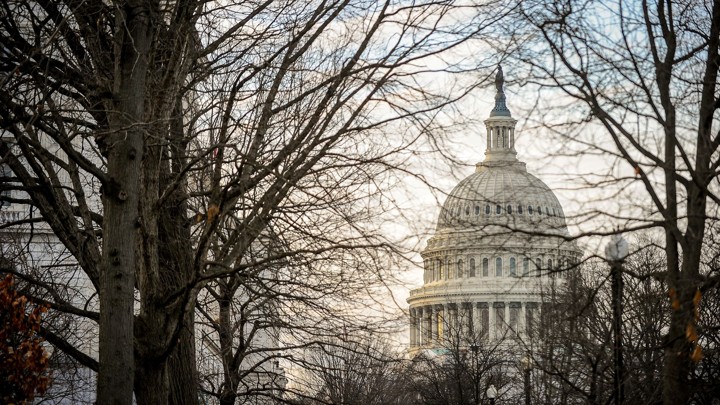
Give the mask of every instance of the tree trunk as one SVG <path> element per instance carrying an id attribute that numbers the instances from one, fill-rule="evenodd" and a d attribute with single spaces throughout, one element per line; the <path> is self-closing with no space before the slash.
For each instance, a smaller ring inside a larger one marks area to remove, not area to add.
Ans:
<path id="1" fill-rule="evenodd" d="M 690 348 L 685 336 L 685 325 L 687 325 L 687 318 L 686 311 L 681 307 L 672 311 L 668 336 L 668 342 L 665 349 L 663 375 L 663 403 L 667 405 L 674 404 L 686 404 L 688 396 L 688 388 L 687 379 L 689 372 L 689 360 Z M 684 296 L 688 294 L 682 289 L 678 289 L 678 302 L 684 302 Z"/>
<path id="2" fill-rule="evenodd" d="M 234 360 L 233 335 L 233 330 L 231 316 L 231 305 L 233 294 L 233 290 L 228 288 L 227 284 L 223 283 L 221 286 L 221 297 L 218 301 L 219 311 L 219 324 L 220 346 L 224 372 L 224 378 L 220 401 L 221 405 L 231 405 L 235 403 L 237 396 L 237 390 L 239 382 L 238 367 Z M 239 347 L 234 350 L 242 350 Z"/>
<path id="3" fill-rule="evenodd" d="M 164 405 L 168 403 L 169 397 L 169 388 L 168 369 L 170 344 L 173 315 L 175 309 L 171 306 L 165 307 L 152 303 L 143 303 L 142 313 L 136 318 L 135 333 L 136 337 L 135 364 L 136 368 L 135 385 L 136 400 L 138 405 Z"/>
<path id="4" fill-rule="evenodd" d="M 198 380 L 196 364 L 195 348 L 194 323 L 195 319 L 193 310 L 186 314 L 178 342 L 169 359 L 169 373 L 170 395 L 168 403 L 174 405 L 180 405 L 193 403 L 197 403 L 197 388 L 199 384 Z"/>
<path id="5" fill-rule="evenodd" d="M 168 403 L 169 389 L 169 385 L 167 371 L 167 361 L 142 360 L 138 360 L 136 364 L 135 382 L 136 400 L 138 405 L 161 405 Z"/>
<path id="6" fill-rule="evenodd" d="M 220 403 L 220 405 L 235 405 L 237 398 L 237 393 L 232 390 L 224 390 L 221 394 L 220 399 L 219 397 Z"/>
<path id="7" fill-rule="evenodd" d="M 611 283 L 612 299 L 613 325 L 614 357 L 614 371 L 613 375 L 614 381 L 613 398 L 616 405 L 624 404 L 624 375 L 623 352 L 623 339 L 622 328 L 623 322 L 622 318 L 623 308 L 623 292 L 622 261 L 614 261 L 612 265 Z"/>
<path id="8" fill-rule="evenodd" d="M 695 180 L 687 186 L 687 228 L 685 234 L 685 244 L 686 248 L 683 252 L 681 272 L 669 271 L 668 284 L 671 288 L 671 302 L 672 310 L 663 373 L 663 402 L 667 405 L 685 404 L 689 401 L 690 389 L 688 381 L 693 365 L 692 353 L 693 345 L 698 343 L 689 340 L 691 335 L 690 330 L 696 328 L 694 298 L 699 281 L 699 274 L 707 217 L 707 189 L 713 177 L 711 166 L 712 154 L 717 148 L 713 144 L 712 124 L 716 106 L 716 88 L 720 58 L 718 50 L 720 43 L 720 2 L 714 1 L 712 6 L 710 32 L 708 38 L 708 52 L 702 84 L 697 136 L 697 151 L 695 157 Z"/>
<path id="9" fill-rule="evenodd" d="M 187 197 L 184 183 L 177 187 L 162 205 L 158 206 L 159 193 L 165 185 L 163 181 L 175 176 L 183 165 L 180 158 L 184 156 L 181 117 L 172 118 L 170 131 L 163 125 L 155 125 L 151 132 L 165 135 L 171 142 L 170 148 L 161 143 L 154 143 L 146 148 L 146 158 L 143 164 L 143 200 L 141 204 L 143 238 L 141 242 L 143 257 L 142 265 L 137 273 L 141 299 L 141 309 L 136 321 L 136 365 L 142 367 L 145 378 L 136 378 L 136 392 L 138 404 L 156 405 L 196 403 L 198 382 L 195 358 L 194 325 L 194 314 L 195 290 L 188 287 L 193 275 L 193 250 L 187 213 Z M 175 114 L 180 114 L 180 101 L 176 101 Z M 173 172 L 170 161 L 178 166 Z M 166 104 L 161 100 L 155 100 L 154 104 Z"/>
<path id="10" fill-rule="evenodd" d="M 188 197 L 185 190 L 185 182 L 174 191 L 160 213 L 159 228 L 159 254 L 163 264 L 160 268 L 161 278 L 165 280 L 172 280 L 170 283 L 176 292 L 186 288 L 194 274 L 191 238 L 189 223 L 185 219 L 188 213 L 187 202 Z M 190 292 L 186 302 L 178 308 L 181 317 L 180 332 L 177 343 L 168 359 L 170 391 L 169 404 L 183 404 L 196 403 L 199 384 L 195 353 L 194 314 L 195 292 Z M 186 142 L 183 126 L 182 97 L 177 97 L 170 129 L 170 150 L 167 156 L 172 163 L 162 165 L 160 169 L 161 176 L 168 178 L 182 171 L 186 163 Z"/>
<path id="11" fill-rule="evenodd" d="M 126 31 L 117 33 L 120 38 L 116 56 L 118 62 L 114 86 L 115 101 L 110 124 L 110 133 L 106 135 L 108 183 L 103 185 L 103 204 L 104 208 L 102 273 L 100 280 L 99 366 L 97 396 L 97 402 L 103 404 L 132 405 L 134 360 L 133 353 L 133 313 L 136 258 L 140 167 L 143 151 L 143 128 L 139 124 L 143 122 L 146 74 L 148 67 L 147 54 L 151 40 L 150 13 L 145 3 L 128 1 L 117 14 L 117 26 Z"/>

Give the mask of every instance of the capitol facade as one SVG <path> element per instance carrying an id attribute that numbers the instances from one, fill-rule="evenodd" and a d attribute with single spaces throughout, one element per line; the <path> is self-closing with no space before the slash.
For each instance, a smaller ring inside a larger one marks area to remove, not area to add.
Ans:
<path id="1" fill-rule="evenodd" d="M 495 106 L 485 122 L 487 133 L 487 147 L 484 160 L 476 165 L 475 172 L 460 182 L 448 196 L 440 212 L 435 233 L 429 240 L 423 252 L 424 276 L 422 287 L 412 290 L 408 299 L 410 318 L 410 352 L 426 349 L 444 348 L 449 340 L 456 340 L 461 346 L 508 339 L 520 339 L 527 342 L 537 335 L 543 295 L 554 281 L 562 280 L 580 257 L 580 251 L 570 239 L 562 207 L 552 190 L 538 178 L 527 172 L 525 164 L 517 159 L 515 144 L 515 121 L 506 105 L 503 74 L 499 67 L 496 79 Z"/>

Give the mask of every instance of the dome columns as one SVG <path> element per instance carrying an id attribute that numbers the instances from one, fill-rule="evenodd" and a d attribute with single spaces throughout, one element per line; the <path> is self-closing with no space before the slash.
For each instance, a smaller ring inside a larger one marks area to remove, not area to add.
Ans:
<path id="1" fill-rule="evenodd" d="M 472 301 L 452 302 L 437 304 L 419 305 L 410 309 L 410 344 L 411 348 L 428 347 L 436 347 L 441 342 L 451 342 L 459 336 L 469 343 L 481 341 L 502 341 L 513 337 L 527 338 L 532 336 L 531 323 L 537 321 L 539 304 L 535 302 L 515 301 L 509 302 L 503 301 Z"/>
<path id="2" fill-rule="evenodd" d="M 485 121 L 487 136 L 487 145 L 485 162 L 504 161 L 509 161 L 516 162 L 515 137 L 515 126 L 518 121 L 510 117 L 491 117 Z"/>
<path id="3" fill-rule="evenodd" d="M 417 313 L 417 309 L 410 309 L 409 313 L 410 317 L 410 342 L 411 346 L 416 346 L 418 343 L 418 337 L 419 327 Z"/>
<path id="4" fill-rule="evenodd" d="M 487 136 L 487 143 L 488 147 L 485 152 L 508 150 L 515 152 L 514 146 L 515 142 L 515 126 L 517 120 L 505 117 L 496 117 L 485 120 Z"/>

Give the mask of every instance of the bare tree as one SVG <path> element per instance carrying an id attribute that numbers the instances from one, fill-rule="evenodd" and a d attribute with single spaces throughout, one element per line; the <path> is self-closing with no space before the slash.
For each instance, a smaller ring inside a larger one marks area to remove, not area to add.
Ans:
<path id="1" fill-rule="evenodd" d="M 285 242 L 293 233 L 284 231 L 283 237 L 273 234 L 264 236 L 256 241 L 250 249 L 250 255 L 237 262 L 236 266 L 248 266 L 251 260 L 267 261 L 261 265 L 257 263 L 242 272 L 217 279 L 207 284 L 198 299 L 198 332 L 201 336 L 200 348 L 206 355 L 203 363 L 211 359 L 205 370 L 201 370 L 204 391 L 224 404 L 231 404 L 237 401 L 255 401 L 269 403 L 283 395 L 293 393 L 297 389 L 274 383 L 289 377 L 278 366 L 317 370 L 318 366 L 306 352 L 341 350 L 339 335 L 357 337 L 350 342 L 357 345 L 370 343 L 358 341 L 363 337 L 375 334 L 382 336 L 388 331 L 396 329 L 398 313 L 393 314 L 392 308 L 377 308 L 377 303 L 370 298 L 382 299 L 381 294 L 372 291 L 383 287 L 378 276 L 389 277 L 368 257 L 378 250 L 358 247 L 334 248 L 325 254 L 316 252 L 307 255 L 298 252 L 287 252 Z M 281 260 L 277 258 L 292 253 L 292 257 Z"/>
<path id="2" fill-rule="evenodd" d="M 504 395 L 504 399 L 511 403 L 514 399 L 514 393 L 509 391 L 513 384 L 512 379 L 517 373 L 516 351 L 510 347 L 516 347 L 509 333 L 506 339 L 488 339 L 487 334 L 480 330 L 473 331 L 465 330 L 468 323 L 461 320 L 454 322 L 448 319 L 444 323 L 443 337 L 434 349 L 422 349 L 415 353 L 406 371 L 413 392 L 417 397 L 416 402 L 429 405 L 478 404 L 485 402 L 487 389 L 492 385 Z"/>
<path id="3" fill-rule="evenodd" d="M 386 210 L 388 201 L 376 197 L 397 170 L 402 171 L 406 156 L 442 139 L 438 116 L 472 88 L 457 81 L 454 95 L 425 85 L 441 71 L 460 74 L 469 67 L 451 58 L 439 58 L 440 53 L 476 38 L 507 10 L 491 2 L 476 8 L 456 7 L 450 2 L 399 3 L 354 1 L 308 2 L 249 1 L 238 4 L 197 1 L 13 1 L 2 2 L 0 18 L 0 120 L 3 130 L 0 150 L 3 166 L 2 201 L 25 207 L 24 214 L 7 223 L 6 227 L 43 223 L 69 252 L 99 300 L 99 308 L 79 308 L 55 298 L 51 286 L 28 274 L 26 279 L 47 290 L 52 308 L 98 324 L 99 359 L 93 358 L 59 336 L 54 345 L 98 372 L 98 403 L 130 404 L 134 393 L 139 404 L 194 403 L 198 382 L 195 357 L 194 310 L 200 289 L 254 272 L 258 263 L 285 259 L 291 255 L 324 256 L 388 245 L 371 224 L 377 213 Z M 250 247 L 270 226 L 279 234 L 294 230 L 281 253 L 269 258 L 253 258 Z M 339 284 L 354 275 L 335 268 Z M 325 284 L 322 294 L 333 294 L 333 284 Z M 24 228 L 27 239 L 34 239 L 33 229 Z M 322 220 L 329 211 L 334 220 Z"/>
<path id="4" fill-rule="evenodd" d="M 327 340 L 321 345 L 307 348 L 307 365 L 302 383 L 307 397 L 306 403 L 321 404 L 388 404 L 403 403 L 407 390 L 404 382 L 402 354 L 381 336 L 372 336 L 372 334 L 360 332 L 352 335 L 342 335 Z"/>
<path id="5" fill-rule="evenodd" d="M 613 402 L 615 359 L 612 352 L 613 338 L 612 296 L 608 273 L 609 263 L 591 258 L 580 267 L 570 272 L 567 280 L 547 290 L 539 327 L 543 331 L 543 336 L 532 349 L 533 377 L 532 394 L 537 402 L 573 403 L 580 402 L 596 404 Z M 624 310 L 622 314 L 622 333 L 624 345 L 624 398 L 627 403 L 662 403 L 662 370 L 664 341 L 669 322 L 669 308 L 662 307 L 667 289 L 662 271 L 665 265 L 664 250 L 649 237 L 641 236 L 633 239 L 632 245 L 639 247 L 623 262 L 624 294 Z M 713 383 L 711 363 L 704 361 L 697 366 L 705 370 L 703 378 L 693 373 L 693 395 L 702 397 L 712 392 L 707 387 Z M 702 320 L 709 328 L 710 316 Z"/>
<path id="6" fill-rule="evenodd" d="M 720 5 L 717 1 L 699 2 L 681 2 L 667 0 L 634 2 L 596 2 L 567 0 L 523 2 L 519 10 L 520 22 L 509 35 L 523 45 L 508 55 L 526 68 L 526 81 L 538 87 L 541 101 L 548 92 L 555 92 L 551 102 L 537 104 L 544 112 L 541 124 L 559 136 L 564 155 L 606 156 L 615 168 L 604 175 L 596 171 L 585 176 L 589 187 L 619 191 L 622 209 L 593 212 L 591 216 L 602 215 L 616 223 L 620 220 L 626 230 L 658 228 L 664 232 L 665 267 L 661 270 L 671 298 L 665 304 L 670 309 L 663 368 L 663 401 L 667 404 L 686 403 L 690 395 L 689 379 L 701 356 L 694 332 L 699 326 L 694 314 L 698 304 L 696 294 L 715 282 L 701 265 L 709 228 L 717 224 L 718 180 L 720 136 L 717 132 L 719 45 L 720 41 Z M 635 198 L 641 190 L 644 194 L 640 201 Z M 610 228 L 598 233 L 611 233 Z"/>

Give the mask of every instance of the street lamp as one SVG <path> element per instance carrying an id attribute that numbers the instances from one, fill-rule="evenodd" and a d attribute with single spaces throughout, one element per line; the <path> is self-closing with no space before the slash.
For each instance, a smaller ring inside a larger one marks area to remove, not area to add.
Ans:
<path id="1" fill-rule="evenodd" d="M 606 259 L 611 262 L 621 262 L 628 256 L 629 252 L 629 246 L 627 241 L 619 234 L 612 236 L 610 242 L 606 246 L 605 251 Z"/>
<path id="2" fill-rule="evenodd" d="M 495 400 L 497 396 L 497 390 L 494 385 L 491 384 L 488 388 L 486 392 L 487 397 L 490 401 L 490 405 L 495 405 Z"/>
<path id="3" fill-rule="evenodd" d="M 531 405 L 531 393 L 530 382 L 531 372 L 533 364 L 532 359 L 529 353 L 523 357 L 521 361 L 522 369 L 523 367 L 524 380 L 525 405 Z"/>
<path id="4" fill-rule="evenodd" d="M 613 395 L 615 405 L 621 405 L 624 401 L 624 377 L 622 331 L 622 305 L 623 293 L 622 264 L 629 252 L 628 243 L 620 234 L 612 236 L 610 243 L 605 247 L 605 255 L 611 266 L 611 286 L 613 310 L 613 325 L 614 343 L 613 347 L 614 355 L 614 389 Z"/>
<path id="5" fill-rule="evenodd" d="M 474 394 L 474 403 L 477 405 L 479 404 L 479 380 L 478 371 L 477 356 L 479 348 L 478 344 L 470 344 L 470 348 L 473 354 L 473 372 Z"/>

